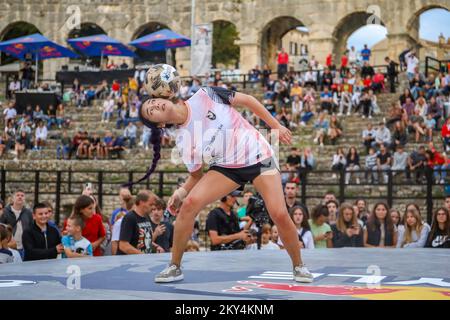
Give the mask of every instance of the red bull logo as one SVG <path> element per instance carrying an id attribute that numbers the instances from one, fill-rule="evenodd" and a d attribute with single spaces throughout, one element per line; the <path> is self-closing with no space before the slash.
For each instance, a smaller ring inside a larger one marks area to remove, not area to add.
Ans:
<path id="1" fill-rule="evenodd" d="M 26 47 L 22 44 L 20 43 L 15 44 L 14 45 L 13 44 L 14 48 L 21 50 L 22 50 Z"/>
<path id="2" fill-rule="evenodd" d="M 121 54 L 121 51 L 117 47 L 110 45 L 106 45 L 103 50 L 103 54 L 108 55 L 117 55 Z"/>
<path id="3" fill-rule="evenodd" d="M 44 46 L 41 50 L 40 55 L 41 53 L 41 58 L 54 57 L 58 57 L 62 55 L 61 52 L 58 51 L 57 48 L 48 46 Z"/>
<path id="4" fill-rule="evenodd" d="M 382 286 L 374 288 L 368 287 L 347 286 L 337 285 L 321 285 L 317 286 L 307 285 L 300 285 L 285 283 L 278 283 L 258 281 L 238 281 L 239 286 L 235 286 L 230 289 L 224 290 L 224 292 L 243 293 L 252 292 L 256 289 L 261 290 L 268 290 L 273 291 L 302 293 L 306 294 L 342 297 L 342 296 L 373 300 L 450 300 L 450 288 L 413 287 L 401 286 Z"/>

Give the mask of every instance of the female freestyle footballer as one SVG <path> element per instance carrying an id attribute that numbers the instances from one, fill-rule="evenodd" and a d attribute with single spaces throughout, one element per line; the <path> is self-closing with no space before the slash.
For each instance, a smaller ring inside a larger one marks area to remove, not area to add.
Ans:
<path id="1" fill-rule="evenodd" d="M 300 282 L 312 282 L 313 277 L 301 260 L 299 240 L 295 226 L 288 214 L 283 193 L 280 173 L 275 165 L 274 152 L 264 137 L 239 114 L 233 107 L 238 106 L 246 107 L 262 119 L 270 128 L 279 130 L 280 142 L 291 144 L 291 132 L 280 124 L 254 97 L 215 87 L 200 88 L 189 100 L 174 103 L 170 100 L 155 98 L 148 98 L 144 100 L 140 109 L 140 117 L 143 123 L 152 130 L 151 141 L 153 145 L 154 157 L 152 165 L 141 181 L 149 177 L 155 169 L 160 156 L 160 147 L 161 129 L 167 124 L 178 125 L 176 145 L 190 174 L 183 186 L 176 190 L 168 202 L 169 210 L 174 213 L 179 209 L 175 226 L 171 262 L 169 266 L 155 277 L 155 282 L 170 282 L 182 280 L 183 276 L 180 265 L 185 248 L 193 229 L 196 216 L 203 208 L 249 182 L 251 182 L 263 198 L 271 218 L 278 227 L 280 237 L 292 261 L 294 280 Z M 203 174 L 203 161 L 210 165 L 207 173 Z"/>

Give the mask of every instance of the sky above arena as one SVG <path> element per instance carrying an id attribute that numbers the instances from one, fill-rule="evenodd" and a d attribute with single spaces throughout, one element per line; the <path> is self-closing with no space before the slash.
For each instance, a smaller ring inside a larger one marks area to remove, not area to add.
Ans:
<path id="1" fill-rule="evenodd" d="M 447 40 L 450 36 L 450 12 L 443 9 L 433 9 L 423 13 L 420 17 L 420 38 L 437 42 L 440 34 L 442 33 Z M 359 29 L 351 35 L 348 41 L 348 47 L 355 46 L 356 50 L 361 50 L 366 43 L 371 47 L 381 41 L 386 37 L 387 29 L 380 25 L 369 25 Z"/>

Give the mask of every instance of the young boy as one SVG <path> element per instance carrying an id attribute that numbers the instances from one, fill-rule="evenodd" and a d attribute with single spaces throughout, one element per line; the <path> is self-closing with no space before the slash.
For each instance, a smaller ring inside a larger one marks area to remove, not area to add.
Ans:
<path id="1" fill-rule="evenodd" d="M 84 227 L 84 222 L 82 218 L 78 216 L 73 216 L 68 219 L 67 225 L 67 229 L 68 235 L 64 236 L 61 241 L 64 247 L 64 251 L 62 254 L 62 258 L 79 258 L 93 256 L 93 249 L 91 243 L 87 239 L 82 236 L 82 231 Z"/>
<path id="2" fill-rule="evenodd" d="M 22 259 L 20 253 L 16 250 L 10 247 L 11 243 L 13 239 L 13 228 L 9 225 L 5 225 L 6 231 L 7 231 L 7 235 L 5 239 L 1 238 L 3 239 L 0 242 L 0 248 L 2 248 L 8 250 L 12 253 L 13 259 L 13 263 L 21 263 Z"/>
<path id="3" fill-rule="evenodd" d="M 369 176 L 370 174 L 370 179 L 372 182 L 372 184 L 374 180 L 373 173 L 373 169 L 377 164 L 377 155 L 374 148 L 370 148 L 369 151 L 369 156 L 368 154 L 365 161 L 366 167 L 365 177 L 368 182 L 369 182 Z"/>
<path id="4" fill-rule="evenodd" d="M 7 245 L 8 233 L 6 225 L 2 224 L 0 224 L 0 264 L 11 263 L 15 262 L 14 261 L 14 260 L 12 252 L 8 249 Z"/>

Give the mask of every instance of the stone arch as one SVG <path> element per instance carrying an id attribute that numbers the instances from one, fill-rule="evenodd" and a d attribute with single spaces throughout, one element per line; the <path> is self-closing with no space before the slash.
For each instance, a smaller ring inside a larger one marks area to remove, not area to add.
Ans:
<path id="1" fill-rule="evenodd" d="M 16 21 L 7 25 L 0 33 L 0 41 L 4 41 L 24 36 L 36 33 L 42 33 L 34 24 L 24 21 Z M 1 55 L 1 65 L 8 64 L 19 60 L 2 52 Z"/>
<path id="2" fill-rule="evenodd" d="M 336 61 L 340 61 L 340 57 L 342 56 L 346 49 L 348 38 L 356 31 L 362 27 L 367 25 L 371 23 L 376 23 L 386 27 L 385 23 L 381 21 L 372 20 L 371 18 L 372 14 L 365 11 L 356 11 L 346 15 L 342 18 L 339 21 L 335 27 L 332 36 L 334 43 L 334 47 L 333 52 L 336 58 Z"/>
<path id="3" fill-rule="evenodd" d="M 153 52 L 137 48 L 135 52 L 137 56 L 134 60 L 134 64 L 142 63 L 146 62 L 159 63 L 166 63 L 166 51 L 161 51 Z M 171 29 L 167 24 L 156 21 L 150 21 L 138 26 L 132 34 L 132 38 L 129 40 L 131 41 L 151 33 L 164 29 Z M 176 57 L 175 56 L 176 49 L 172 49 L 172 57 Z"/>
<path id="4" fill-rule="evenodd" d="M 306 27 L 306 25 L 300 20 L 295 17 L 291 16 L 280 16 L 271 20 L 265 24 L 261 31 L 260 38 L 261 64 L 263 65 L 268 64 L 271 69 L 274 70 L 276 69 L 276 61 L 275 57 L 278 50 L 281 49 L 281 39 L 290 31 L 296 28 L 301 26 Z"/>
<path id="5" fill-rule="evenodd" d="M 230 50 L 229 54 L 233 55 L 235 59 L 235 68 L 238 64 L 240 59 L 240 49 L 238 43 L 240 39 L 238 27 L 233 21 L 222 19 L 216 19 L 211 22 L 213 25 L 213 36 L 212 59 L 212 63 L 213 67 L 217 67 L 217 63 L 219 63 L 222 61 L 215 61 L 215 59 L 219 53 L 217 47 L 218 41 L 217 43 L 218 38 L 223 38 L 218 34 L 218 30 L 224 30 L 225 28 L 229 28 L 237 33 L 237 37 L 233 44 L 229 43 L 228 50 Z"/>
<path id="6" fill-rule="evenodd" d="M 406 26 L 406 31 L 410 31 L 415 28 L 419 18 L 421 14 L 432 9 L 443 9 L 449 11 L 450 11 L 450 7 L 446 6 L 441 2 L 442 3 L 436 3 L 428 4 L 423 6 L 418 10 L 414 12 L 408 20 Z"/>

